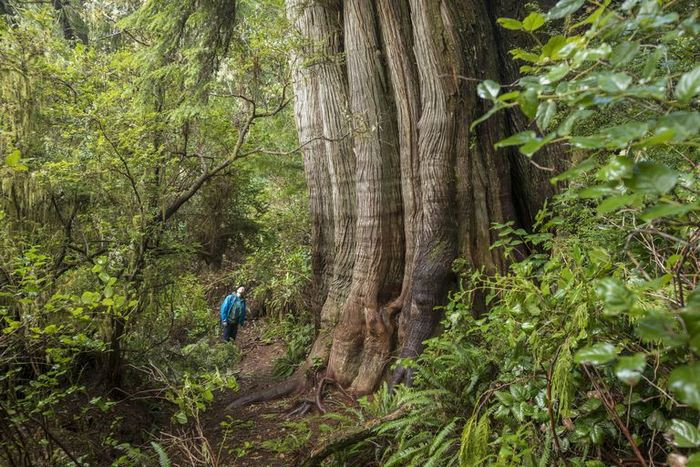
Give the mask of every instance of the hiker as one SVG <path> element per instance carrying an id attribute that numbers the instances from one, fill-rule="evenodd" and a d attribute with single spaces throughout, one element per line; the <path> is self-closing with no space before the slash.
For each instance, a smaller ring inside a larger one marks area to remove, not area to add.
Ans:
<path id="1" fill-rule="evenodd" d="M 223 330 L 222 341 L 226 342 L 236 337 L 238 326 L 244 324 L 246 316 L 245 288 L 241 285 L 236 292 L 228 295 L 224 300 L 220 309 L 220 317 Z"/>

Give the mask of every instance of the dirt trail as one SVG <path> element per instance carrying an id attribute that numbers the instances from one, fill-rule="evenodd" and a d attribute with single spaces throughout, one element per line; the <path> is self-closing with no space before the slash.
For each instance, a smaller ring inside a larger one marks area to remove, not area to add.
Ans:
<path id="1" fill-rule="evenodd" d="M 236 342 L 243 354 L 242 359 L 236 367 L 239 390 L 235 392 L 228 391 L 216 394 L 216 399 L 212 407 L 208 409 L 203 418 L 205 433 L 214 449 L 220 450 L 221 466 L 268 466 L 295 465 L 289 454 L 280 454 L 262 446 L 263 442 L 273 440 L 284 435 L 282 424 L 286 421 L 285 417 L 291 402 L 288 398 L 229 410 L 225 409 L 236 397 L 260 390 L 278 381 L 273 374 L 274 362 L 286 352 L 284 342 L 276 341 L 268 344 L 262 341 L 263 321 L 249 321 L 246 326 L 240 327 Z"/>

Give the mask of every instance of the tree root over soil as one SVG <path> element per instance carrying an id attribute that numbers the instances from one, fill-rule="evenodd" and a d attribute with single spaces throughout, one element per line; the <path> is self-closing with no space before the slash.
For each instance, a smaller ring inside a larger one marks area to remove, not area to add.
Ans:
<path id="1" fill-rule="evenodd" d="M 408 407 L 402 407 L 397 410 L 383 417 L 366 422 L 363 426 L 349 430 L 329 440 L 319 447 L 313 450 L 309 456 L 300 465 L 303 467 L 311 467 L 321 465 L 322 461 L 334 453 L 363 440 L 373 435 L 380 426 L 384 423 L 398 419 L 406 413 Z"/>

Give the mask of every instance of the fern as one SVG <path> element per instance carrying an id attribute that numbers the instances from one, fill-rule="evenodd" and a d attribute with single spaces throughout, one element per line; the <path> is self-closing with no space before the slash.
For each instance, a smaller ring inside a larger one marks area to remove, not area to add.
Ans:
<path id="1" fill-rule="evenodd" d="M 397 451 L 387 462 L 384 466 L 385 467 L 401 466 L 406 465 L 409 460 L 413 458 L 413 456 L 424 448 L 424 446 L 419 446 L 417 447 L 411 448 Z"/>
<path id="2" fill-rule="evenodd" d="M 453 418 L 453 420 L 444 427 L 440 431 L 436 436 L 430 448 L 429 453 L 431 456 L 438 450 L 445 439 L 452 431 L 458 420 L 458 418 Z M 451 445 L 451 440 L 445 444 Z"/>
<path id="3" fill-rule="evenodd" d="M 476 414 L 469 419 L 465 425 L 462 435 L 460 453 L 460 464 L 466 466 L 477 465 L 481 463 L 486 456 L 489 437 L 490 435 L 490 426 L 488 412 L 476 420 Z"/>
<path id="4" fill-rule="evenodd" d="M 163 447 L 158 443 L 154 441 L 151 441 L 151 445 L 158 455 L 160 467 L 171 467 L 171 463 L 169 458 Z"/>

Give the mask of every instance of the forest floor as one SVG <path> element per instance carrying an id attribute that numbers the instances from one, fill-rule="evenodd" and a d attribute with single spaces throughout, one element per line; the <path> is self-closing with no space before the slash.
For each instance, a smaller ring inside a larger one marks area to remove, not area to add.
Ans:
<path id="1" fill-rule="evenodd" d="M 202 418 L 204 432 L 211 445 L 218 451 L 220 466 L 269 466 L 296 465 L 323 434 L 332 430 L 336 422 L 317 414 L 309 414 L 303 417 L 287 417 L 288 413 L 296 407 L 299 397 L 294 396 L 232 409 L 226 408 L 234 399 L 269 387 L 280 380 L 274 373 L 275 362 L 286 353 L 285 343 L 279 340 L 271 341 L 263 340 L 264 321 L 258 320 L 240 328 L 236 342 L 243 355 L 236 368 L 239 391 L 222 391 L 216 394 L 214 402 Z"/>

